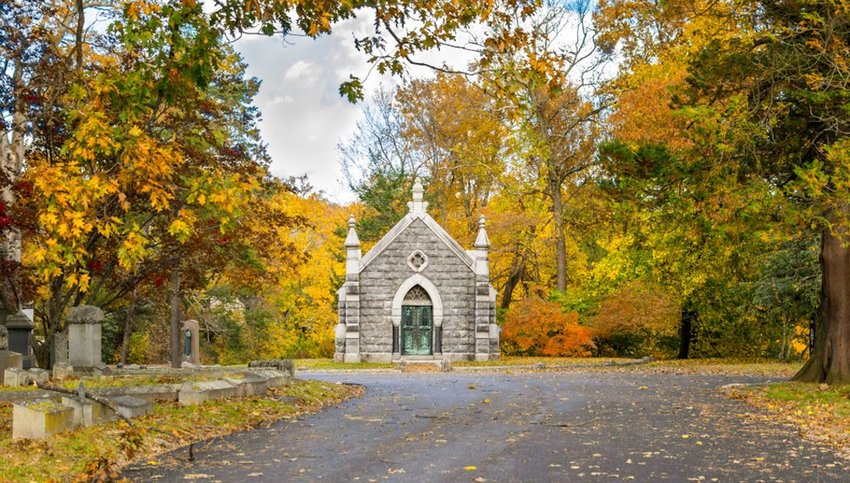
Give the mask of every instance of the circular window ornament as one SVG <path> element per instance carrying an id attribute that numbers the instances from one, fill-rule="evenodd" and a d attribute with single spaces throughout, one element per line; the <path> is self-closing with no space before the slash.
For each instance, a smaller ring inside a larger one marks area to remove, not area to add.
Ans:
<path id="1" fill-rule="evenodd" d="M 428 264 L 428 258 L 421 250 L 416 250 L 408 256 L 407 261 L 411 269 L 417 272 L 420 272 L 425 269 Z"/>

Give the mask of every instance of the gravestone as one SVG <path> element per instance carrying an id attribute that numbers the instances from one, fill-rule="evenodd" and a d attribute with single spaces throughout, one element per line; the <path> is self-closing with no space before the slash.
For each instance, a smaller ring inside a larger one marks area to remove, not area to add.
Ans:
<path id="1" fill-rule="evenodd" d="M 51 350 L 50 357 L 51 367 L 52 367 L 58 364 L 69 364 L 69 356 L 68 335 L 67 331 L 63 331 L 51 335 L 50 350 Z"/>
<path id="2" fill-rule="evenodd" d="M 195 365 L 200 364 L 199 345 L 199 323 L 195 320 L 187 320 L 183 322 L 181 331 L 183 338 L 183 361 Z"/>
<path id="3" fill-rule="evenodd" d="M 0 374 L 4 374 L 7 368 L 13 368 L 22 369 L 22 355 L 8 350 L 8 331 L 4 326 L 0 325 Z"/>
<path id="4" fill-rule="evenodd" d="M 98 307 L 83 305 L 71 308 L 68 317 L 68 362 L 75 367 L 92 368 L 103 364 L 101 357 L 101 344 L 103 313 Z"/>
<path id="5" fill-rule="evenodd" d="M 31 383 L 28 372 L 26 370 L 19 368 L 7 368 L 4 372 L 4 385 L 11 387 L 20 387 L 29 385 Z"/>
<path id="6" fill-rule="evenodd" d="M 119 414 L 120 414 L 127 418 L 134 418 L 153 413 L 154 404 L 152 402 L 139 398 L 125 395 L 110 398 L 110 400 L 116 408 Z"/>
<path id="7" fill-rule="evenodd" d="M 45 439 L 53 435 L 72 428 L 74 424 L 73 418 L 74 410 L 57 402 L 49 400 L 38 400 L 40 401 L 21 402 L 13 404 L 12 433 L 12 439 Z"/>
<path id="8" fill-rule="evenodd" d="M 53 376 L 54 379 L 64 379 L 72 377 L 74 374 L 73 367 L 66 362 L 57 362 L 52 366 Z"/>
<path id="9" fill-rule="evenodd" d="M 31 335 L 35 325 L 23 311 L 21 311 L 5 316 L 5 327 L 8 332 L 8 350 L 22 355 L 22 368 L 28 369 L 34 366 L 34 359 L 31 346 Z"/>

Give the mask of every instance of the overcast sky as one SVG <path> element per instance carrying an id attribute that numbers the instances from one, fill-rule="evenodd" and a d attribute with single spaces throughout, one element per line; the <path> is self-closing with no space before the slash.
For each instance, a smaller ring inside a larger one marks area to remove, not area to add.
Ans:
<path id="1" fill-rule="evenodd" d="M 282 177 L 306 174 L 315 188 L 324 192 L 330 200 L 343 203 L 354 199 L 343 182 L 336 149 L 337 143 L 352 133 L 361 108 L 339 97 L 337 86 L 351 74 L 363 76 L 368 71 L 364 58 L 356 52 L 352 45 L 351 32 L 358 22 L 350 21 L 340 25 L 334 35 L 315 40 L 300 37 L 285 43 L 280 37 L 246 36 L 237 42 L 236 47 L 246 60 L 248 75 L 258 78 L 263 82 L 255 102 L 262 111 L 261 131 L 272 159 L 272 173 Z"/>
<path id="2" fill-rule="evenodd" d="M 338 86 L 352 74 L 364 79 L 369 71 L 365 56 L 354 49 L 353 35 L 362 36 L 370 31 L 371 21 L 367 16 L 336 24 L 332 35 L 313 40 L 305 37 L 290 38 L 286 43 L 279 37 L 245 36 L 234 44 L 246 61 L 248 75 L 259 78 L 262 82 L 255 104 L 262 110 L 263 117 L 260 128 L 272 159 L 271 171 L 277 176 L 284 177 L 306 174 L 316 190 L 323 191 L 329 200 L 341 203 L 351 202 L 356 198 L 348 189 L 344 180 L 336 145 L 351 135 L 361 114 L 362 104 L 353 105 L 338 95 Z M 438 64 L 445 62 L 462 67 L 468 59 L 458 53 L 437 52 L 423 58 Z M 373 72 L 367 80 L 365 97 L 367 101 L 380 85 L 396 85 L 399 81 Z M 410 72 L 419 77 L 434 75 L 429 70 L 420 68 Z"/>

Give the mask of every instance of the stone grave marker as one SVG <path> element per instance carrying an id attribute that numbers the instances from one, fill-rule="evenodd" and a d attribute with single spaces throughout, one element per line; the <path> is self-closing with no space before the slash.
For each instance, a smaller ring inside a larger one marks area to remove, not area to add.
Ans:
<path id="1" fill-rule="evenodd" d="M 199 343 L 199 323 L 195 320 L 187 320 L 183 322 L 181 331 L 182 331 L 183 340 L 182 344 L 183 350 L 183 361 L 195 365 L 200 364 Z"/>
<path id="2" fill-rule="evenodd" d="M 91 368 L 102 365 L 101 352 L 102 322 L 104 318 L 104 314 L 98 307 L 83 305 L 71 308 L 68 318 L 68 349 L 69 363 L 75 367 Z"/>

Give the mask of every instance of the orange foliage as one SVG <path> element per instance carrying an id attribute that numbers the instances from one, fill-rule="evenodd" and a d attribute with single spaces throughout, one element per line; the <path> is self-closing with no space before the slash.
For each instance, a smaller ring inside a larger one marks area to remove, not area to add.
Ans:
<path id="1" fill-rule="evenodd" d="M 530 297 L 511 306 L 501 336 L 506 353 L 536 356 L 553 356 L 582 357 L 589 356 L 595 347 L 588 328 L 578 325 L 578 314 L 574 312 L 564 313 L 558 303 L 546 301 L 536 297 Z"/>
<path id="2" fill-rule="evenodd" d="M 655 284 L 639 281 L 634 281 L 617 290 L 604 299 L 601 303 L 596 314 L 590 318 L 589 323 L 598 336 L 606 337 L 616 333 L 643 332 L 654 335 L 675 335 L 681 318 L 679 300 L 662 287 Z"/>

